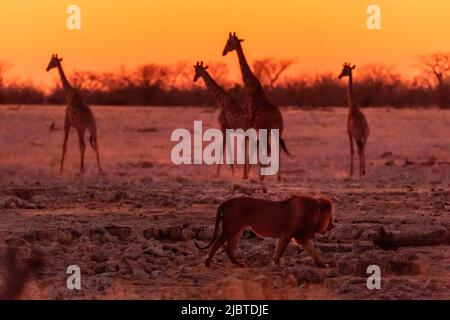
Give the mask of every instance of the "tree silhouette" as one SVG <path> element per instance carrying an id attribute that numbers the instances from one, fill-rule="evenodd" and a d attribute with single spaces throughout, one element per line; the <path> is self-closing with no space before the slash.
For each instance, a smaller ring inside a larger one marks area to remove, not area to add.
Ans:
<path id="1" fill-rule="evenodd" d="M 420 62 L 419 66 L 425 73 L 433 78 L 436 84 L 436 91 L 438 99 L 438 105 L 443 108 L 450 108 L 450 53 L 443 53 L 439 52 L 426 55 L 421 55 L 416 59 Z"/>
<path id="2" fill-rule="evenodd" d="M 288 59 L 280 59 L 280 60 L 272 58 L 263 58 L 265 59 L 255 60 L 253 64 L 254 72 L 255 76 L 259 78 L 263 85 L 267 86 L 274 89 L 276 83 L 280 78 L 283 73 L 296 61 Z"/>

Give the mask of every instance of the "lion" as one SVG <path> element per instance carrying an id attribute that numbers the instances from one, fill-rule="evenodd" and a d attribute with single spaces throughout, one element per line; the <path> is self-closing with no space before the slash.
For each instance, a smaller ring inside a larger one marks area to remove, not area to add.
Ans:
<path id="1" fill-rule="evenodd" d="M 196 247 L 201 250 L 210 248 L 205 263 L 206 267 L 210 267 L 213 256 L 220 247 L 226 244 L 226 253 L 232 264 L 245 268 L 245 264 L 239 261 L 234 254 L 235 249 L 244 229 L 248 227 L 261 236 L 266 237 L 277 238 L 277 242 L 273 264 L 279 266 L 281 256 L 293 237 L 296 243 L 304 248 L 312 258 L 315 264 L 320 267 L 325 267 L 313 245 L 316 232 L 323 235 L 333 228 L 333 204 L 329 199 L 306 196 L 293 196 L 285 201 L 274 201 L 245 197 L 233 198 L 222 203 L 217 210 L 214 234 L 212 240 L 205 248 L 196 243 Z M 218 235 L 220 222 L 222 227 L 220 236 Z"/>

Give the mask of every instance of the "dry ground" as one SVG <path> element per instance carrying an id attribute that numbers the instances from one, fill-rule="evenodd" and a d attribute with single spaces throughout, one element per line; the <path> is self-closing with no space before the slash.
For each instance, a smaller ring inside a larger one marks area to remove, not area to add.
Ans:
<path id="1" fill-rule="evenodd" d="M 24 260 L 34 247 L 45 254 L 45 265 L 28 285 L 24 297 L 49 299 L 118 298 L 159 299 L 197 298 L 376 299 L 399 299 L 450 298 L 450 256 L 449 252 L 450 226 L 450 111 L 424 110 L 365 109 L 371 129 L 367 152 L 368 175 L 361 179 L 347 177 L 349 149 L 345 128 L 346 110 L 337 108 L 311 111 L 283 108 L 287 144 L 293 156 L 284 158 L 283 179 L 279 184 L 274 177 L 260 183 L 252 171 L 252 180 L 242 183 L 239 172 L 234 178 L 225 167 L 221 178 L 214 179 L 215 168 L 203 166 L 176 166 L 170 163 L 171 133 L 175 128 L 192 128 L 194 120 L 203 120 L 205 127 L 216 126 L 217 111 L 197 108 L 147 108 L 103 107 L 93 108 L 99 127 L 99 141 L 106 177 L 97 177 L 93 150 L 87 150 L 87 173 L 83 176 L 77 175 L 79 156 L 76 134 L 71 133 L 66 170 L 63 176 L 58 175 L 64 108 L 39 106 L 0 106 L 0 254 L 9 243 L 20 248 Z M 230 264 L 223 252 L 216 254 L 211 270 L 203 267 L 204 253 L 194 247 L 194 239 L 205 241 L 210 239 L 216 208 L 225 199 L 242 195 L 273 199 L 283 199 L 294 193 L 325 194 L 335 199 L 337 227 L 328 235 L 316 241 L 328 268 L 324 270 L 316 268 L 308 256 L 292 244 L 284 256 L 281 268 L 273 268 L 270 263 L 275 244 L 273 239 L 261 239 L 249 233 L 240 242 L 237 253 L 248 265 L 249 269 L 238 269 Z M 430 240 L 428 244 L 418 241 L 413 245 L 385 251 L 375 245 L 373 240 L 380 226 L 400 238 Z M 66 267 L 72 264 L 79 265 L 82 271 L 82 291 L 69 291 L 66 287 Z M 382 289 L 371 291 L 366 288 L 366 266 L 379 265 L 382 271 Z"/>

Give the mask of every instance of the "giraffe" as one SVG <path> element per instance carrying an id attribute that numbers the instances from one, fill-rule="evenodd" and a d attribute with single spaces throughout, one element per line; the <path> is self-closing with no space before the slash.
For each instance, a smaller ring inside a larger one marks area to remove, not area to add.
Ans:
<path id="1" fill-rule="evenodd" d="M 347 128 L 350 146 L 350 170 L 349 175 L 353 176 L 353 169 L 354 147 L 353 140 L 354 140 L 358 150 L 360 169 L 360 177 L 366 174 L 365 161 L 365 147 L 369 134 L 369 126 L 365 116 L 362 112 L 357 104 L 356 105 L 353 89 L 353 71 L 356 67 L 354 64 L 352 67 L 350 63 L 345 63 L 339 78 L 347 77 L 349 78 L 348 85 L 348 99 L 349 111 L 347 121 Z"/>
<path id="2" fill-rule="evenodd" d="M 90 143 L 96 154 L 97 164 L 100 175 L 103 173 L 100 163 L 97 138 L 97 131 L 95 118 L 90 108 L 82 99 L 78 91 L 72 87 L 65 75 L 61 63 L 63 59 L 58 57 L 58 55 L 52 55 L 52 56 L 47 68 L 47 72 L 54 68 L 58 69 L 64 91 L 65 91 L 67 100 L 67 106 L 65 115 L 64 132 L 64 136 L 61 161 L 60 166 L 60 173 L 63 173 L 64 162 L 69 134 L 71 127 L 75 128 L 78 134 L 79 140 L 79 145 L 81 157 L 80 164 L 80 173 L 84 172 L 85 138 L 85 132 L 87 128 L 90 133 Z"/>
<path id="3" fill-rule="evenodd" d="M 267 97 L 261 84 L 250 68 L 247 61 L 241 44 L 244 40 L 237 37 L 235 32 L 233 35 L 230 31 L 226 45 L 223 51 L 223 56 L 227 55 L 229 52 L 236 51 L 237 53 L 246 94 L 244 105 L 249 115 L 252 126 L 255 130 L 265 129 L 269 130 L 274 129 L 278 129 L 280 138 L 279 142 L 282 149 L 289 155 L 285 142 L 282 137 L 283 129 L 283 120 L 282 115 L 278 107 Z M 281 181 L 281 164 L 278 173 L 278 181 Z M 262 175 L 259 179 L 263 179 Z"/>
<path id="4" fill-rule="evenodd" d="M 246 110 L 241 107 L 233 96 L 221 87 L 216 82 L 207 71 L 208 67 L 203 65 L 203 62 L 198 62 L 194 67 L 195 70 L 194 83 L 200 78 L 202 78 L 208 90 L 221 110 L 220 111 L 218 120 L 224 139 L 223 155 L 226 151 L 226 129 L 241 129 L 245 131 L 251 127 L 249 118 L 247 115 Z M 244 166 L 243 179 L 248 179 L 247 164 L 247 160 Z M 216 176 L 220 175 L 221 164 L 218 164 Z M 231 164 L 232 171 L 234 175 L 234 169 L 233 164 Z"/>

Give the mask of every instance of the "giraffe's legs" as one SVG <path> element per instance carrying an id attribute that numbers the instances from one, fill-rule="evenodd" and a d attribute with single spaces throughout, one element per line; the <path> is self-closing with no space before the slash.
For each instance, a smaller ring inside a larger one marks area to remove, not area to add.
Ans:
<path id="1" fill-rule="evenodd" d="M 279 151 L 278 160 L 279 164 L 277 176 L 277 181 L 280 182 L 281 180 L 281 153 L 282 153 L 280 148 L 279 147 Z"/>
<path id="2" fill-rule="evenodd" d="M 363 168 L 362 174 L 365 175 L 366 173 L 366 168 L 365 153 L 365 144 L 363 144 L 362 151 Z"/>
<path id="3" fill-rule="evenodd" d="M 360 178 L 363 174 L 363 156 L 362 152 L 363 152 L 361 147 L 358 147 L 359 164 L 359 176 Z"/>
<path id="4" fill-rule="evenodd" d="M 221 153 L 221 157 L 223 164 L 226 164 L 226 160 L 227 158 L 226 156 L 229 152 L 230 154 L 229 146 L 226 142 L 226 132 L 224 131 L 222 131 L 223 137 L 224 137 L 222 155 Z M 220 176 L 221 168 L 222 164 L 220 162 L 217 166 L 216 175 L 214 176 L 218 177 Z M 231 166 L 232 175 L 234 176 L 235 172 L 233 162 L 229 165 Z"/>
<path id="5" fill-rule="evenodd" d="M 348 136 L 349 136 L 350 150 L 350 168 L 349 175 L 352 176 L 353 176 L 353 168 L 354 152 L 354 148 L 352 136 L 349 131 Z"/>
<path id="6" fill-rule="evenodd" d="M 282 148 L 281 150 L 280 145 L 278 145 L 278 164 L 277 181 L 280 182 L 281 180 L 281 158 Z M 270 141 L 272 140 L 269 140 L 268 147 L 268 151 L 271 157 L 272 157 L 271 143 Z"/>
<path id="7" fill-rule="evenodd" d="M 222 162 L 225 163 L 226 159 L 226 136 L 223 130 L 222 133 L 222 134 L 224 138 L 223 144 L 223 148 L 222 152 L 221 157 Z M 219 177 L 220 175 L 221 168 L 222 164 L 220 163 L 218 163 L 215 177 Z"/>
<path id="8" fill-rule="evenodd" d="M 264 166 L 261 163 L 260 159 L 258 160 L 260 172 L 258 173 L 259 175 L 260 182 L 263 182 L 265 177 L 265 176 L 261 174 L 261 168 Z M 271 142 L 267 141 L 267 155 L 269 154 L 270 150 L 270 143 Z M 259 155 L 259 154 L 261 146 L 260 140 L 258 138 L 258 157 Z"/>
<path id="9" fill-rule="evenodd" d="M 63 172 L 65 157 L 67 146 L 67 141 L 69 136 L 70 130 L 70 125 L 66 119 L 64 127 L 64 136 L 63 140 L 62 153 L 60 165 L 60 173 L 62 173 Z"/>
<path id="10" fill-rule="evenodd" d="M 248 167 L 249 157 L 248 153 L 249 147 L 249 142 L 248 138 L 245 138 L 244 143 L 244 147 L 245 161 L 243 171 L 243 180 L 249 179 L 248 178 Z"/>
<path id="11" fill-rule="evenodd" d="M 360 177 L 365 174 L 364 163 L 364 143 L 362 140 L 358 140 L 360 141 L 357 141 L 358 154 L 359 160 L 359 175 Z"/>
<path id="12" fill-rule="evenodd" d="M 226 152 L 231 155 L 234 155 L 234 151 L 235 150 L 231 150 L 231 147 L 233 147 L 233 145 L 232 143 L 230 147 L 230 145 L 226 143 L 226 139 L 225 138 L 224 144 Z M 232 176 L 236 175 L 235 174 L 234 161 L 234 156 L 233 157 L 233 158 L 230 165 L 231 167 Z"/>
<path id="13" fill-rule="evenodd" d="M 251 141 L 249 138 L 247 141 L 248 152 L 249 158 L 248 157 L 247 172 L 247 177 L 248 177 L 250 173 L 252 168 L 250 165 L 250 159 L 254 159 L 255 155 L 250 154 L 250 151 L 254 151 L 256 150 L 256 160 L 255 164 L 258 165 L 259 163 L 259 157 L 258 153 L 259 147 L 259 142 L 258 138 L 256 141 Z M 253 145 L 251 147 L 250 143 L 255 143 L 256 145 L 257 146 Z"/>
<path id="14" fill-rule="evenodd" d="M 271 156 L 271 141 L 269 138 L 267 141 L 267 152 L 266 157 Z M 282 180 L 281 179 L 280 170 L 278 170 L 277 177 L 278 181 Z M 260 181 L 263 182 L 265 178 L 265 176 L 260 173 Z M 271 132 L 269 135 L 270 138 L 271 134 Z M 262 167 L 261 163 L 260 166 L 261 167 Z"/>
<path id="15" fill-rule="evenodd" d="M 84 140 L 85 134 L 85 130 L 83 129 L 79 129 L 77 130 L 79 138 L 80 157 L 80 173 L 84 173 L 84 158 L 86 146 L 85 145 L 85 138 Z"/>
<path id="16" fill-rule="evenodd" d="M 93 131 L 91 132 L 90 143 L 96 154 L 96 157 L 99 174 L 103 174 L 103 171 L 101 166 L 99 153 L 98 146 L 97 135 L 95 131 Z"/>

